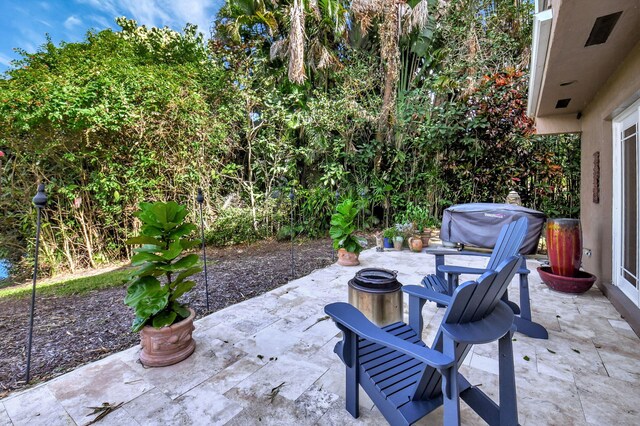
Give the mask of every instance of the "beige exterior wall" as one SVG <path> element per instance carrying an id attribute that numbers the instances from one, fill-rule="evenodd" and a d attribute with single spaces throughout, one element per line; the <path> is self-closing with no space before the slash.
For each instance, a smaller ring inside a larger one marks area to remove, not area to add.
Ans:
<path id="1" fill-rule="evenodd" d="M 581 159 L 581 220 L 584 248 L 592 251 L 592 257 L 583 256 L 584 269 L 596 275 L 600 281 L 611 283 L 612 277 L 612 203 L 613 189 L 612 185 L 613 163 L 613 137 L 612 122 L 616 116 L 640 97 L 640 42 L 631 51 L 625 60 L 598 93 L 583 112 L 582 118 Z M 593 154 L 600 151 L 600 203 L 593 203 Z"/>

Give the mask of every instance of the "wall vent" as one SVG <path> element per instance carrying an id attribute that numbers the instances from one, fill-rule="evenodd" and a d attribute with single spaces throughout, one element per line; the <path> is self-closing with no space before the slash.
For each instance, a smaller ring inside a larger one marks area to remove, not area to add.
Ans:
<path id="1" fill-rule="evenodd" d="M 555 108 L 557 109 L 566 108 L 569 104 L 571 100 L 571 98 L 566 98 L 568 99 L 559 99 L 556 104 Z"/>
<path id="2" fill-rule="evenodd" d="M 615 13 L 598 17 L 595 21 L 588 39 L 584 47 L 586 47 L 605 43 L 610 35 L 613 29 L 617 23 L 623 11 L 620 11 Z"/>

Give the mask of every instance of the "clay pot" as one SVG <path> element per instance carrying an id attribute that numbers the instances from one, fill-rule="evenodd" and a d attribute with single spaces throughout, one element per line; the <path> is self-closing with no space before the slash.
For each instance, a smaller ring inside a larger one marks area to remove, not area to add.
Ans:
<path id="1" fill-rule="evenodd" d="M 537 270 L 543 282 L 550 288 L 553 290 L 565 293 L 583 293 L 589 290 L 595 282 L 597 278 L 593 275 L 584 271 L 580 271 L 574 276 L 570 277 L 553 274 L 550 267 L 538 267 Z"/>
<path id="2" fill-rule="evenodd" d="M 400 236 L 396 236 L 395 238 L 394 236 L 393 243 L 394 249 L 397 251 L 401 251 L 404 240 L 404 238 Z"/>
<path id="3" fill-rule="evenodd" d="M 552 272 L 557 275 L 569 277 L 576 276 L 579 271 L 581 262 L 582 252 L 580 221 L 577 219 L 548 219 L 547 224 L 546 236 L 547 244 L 548 256 Z"/>
<path id="4" fill-rule="evenodd" d="M 423 242 L 421 238 L 413 236 L 408 239 L 408 242 L 410 250 L 414 252 L 419 252 L 422 250 L 423 246 Z"/>
<path id="5" fill-rule="evenodd" d="M 356 266 L 360 264 L 359 259 L 358 261 L 359 254 L 350 252 L 343 248 L 338 249 L 338 259 L 337 263 L 342 266 Z"/>
<path id="6" fill-rule="evenodd" d="M 427 247 L 429 244 L 430 243 L 431 231 L 426 228 L 425 229 L 420 235 L 423 245 L 423 247 Z"/>
<path id="7" fill-rule="evenodd" d="M 159 329 L 149 326 L 145 326 L 140 332 L 142 349 L 139 358 L 143 365 L 151 367 L 158 367 L 171 365 L 179 362 L 190 356 L 195 350 L 196 344 L 192 337 L 192 333 L 195 328 L 193 324 L 195 316 L 195 311 L 189 307 L 190 314 L 189 317 L 177 323 Z"/>

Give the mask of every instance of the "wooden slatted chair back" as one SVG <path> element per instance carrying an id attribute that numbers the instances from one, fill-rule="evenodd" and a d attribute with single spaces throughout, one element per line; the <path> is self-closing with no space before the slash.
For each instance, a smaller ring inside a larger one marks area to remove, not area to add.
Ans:
<path id="1" fill-rule="evenodd" d="M 526 235 L 528 227 L 528 220 L 526 217 L 522 217 L 517 220 L 510 223 L 502 227 L 499 235 L 488 263 L 486 267 L 487 270 L 496 270 L 501 263 L 506 259 L 519 253 L 521 247 Z"/>
<path id="2" fill-rule="evenodd" d="M 517 271 L 521 260 L 520 256 L 512 256 L 502 262 L 495 271 L 488 271 L 479 278 L 477 282 L 472 281 L 464 283 L 456 289 L 452 297 L 452 301 L 445 312 L 442 324 L 462 324 L 480 321 L 493 312 Z M 417 383 L 413 399 L 431 399 L 441 394 L 441 378 L 437 370 L 431 367 L 425 367 L 423 374 Z M 455 348 L 456 359 L 460 366 L 473 345 L 457 342 Z M 443 351 L 443 331 L 440 327 L 433 342 L 432 348 L 438 351 Z"/>

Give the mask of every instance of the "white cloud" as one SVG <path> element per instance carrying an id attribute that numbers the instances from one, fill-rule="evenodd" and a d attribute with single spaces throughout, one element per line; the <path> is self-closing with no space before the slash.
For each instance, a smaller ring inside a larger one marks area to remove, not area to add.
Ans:
<path id="1" fill-rule="evenodd" d="M 63 24 L 66 29 L 71 30 L 78 26 L 82 25 L 82 20 L 77 17 L 73 15 L 67 18 Z"/>
<path id="2" fill-rule="evenodd" d="M 12 59 L 5 55 L 0 53 L 0 64 L 1 64 L 8 67 L 10 64 L 11 60 Z"/>
<path id="3" fill-rule="evenodd" d="M 104 16 L 96 15 L 92 15 L 88 16 L 89 19 L 97 24 L 97 29 L 103 29 L 108 28 L 112 25 L 111 24 Z"/>

